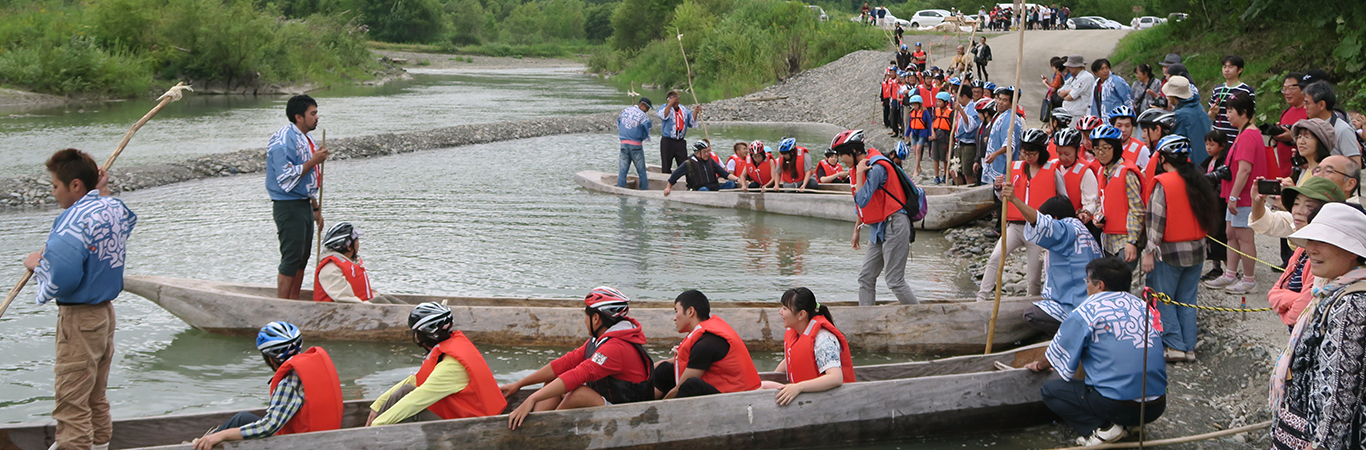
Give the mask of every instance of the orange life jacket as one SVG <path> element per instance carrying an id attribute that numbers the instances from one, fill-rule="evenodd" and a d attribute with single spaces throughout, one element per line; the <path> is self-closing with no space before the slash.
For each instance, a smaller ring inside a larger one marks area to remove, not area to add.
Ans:
<path id="1" fill-rule="evenodd" d="M 731 174 L 738 177 L 743 174 L 753 179 L 750 169 L 751 166 L 749 162 L 748 158 L 741 158 L 735 155 L 731 155 L 727 161 L 727 165 L 734 163 L 734 169 Z"/>
<path id="2" fill-rule="evenodd" d="M 756 181 L 761 185 L 766 185 L 772 181 L 772 174 L 771 165 L 772 157 L 767 157 L 761 162 L 756 162 L 751 154 L 748 166 L 751 172 L 747 179 L 752 181 Z"/>
<path id="3" fill-rule="evenodd" d="M 881 223 L 893 214 L 903 209 L 906 202 L 904 187 L 902 187 L 900 178 L 896 175 L 895 170 L 890 161 L 886 159 L 881 159 L 874 163 L 882 165 L 887 173 L 884 189 L 874 191 L 869 201 L 865 207 L 860 208 L 856 206 L 856 210 L 862 223 L 867 224 Z M 868 148 L 866 158 L 881 156 L 875 149 Z M 856 194 L 858 190 L 854 187 L 859 183 L 851 183 L 851 191 Z M 853 175 L 857 177 L 857 172 Z"/>
<path id="4" fill-rule="evenodd" d="M 417 385 L 422 386 L 443 357 L 451 357 L 463 366 L 468 376 L 469 382 L 465 389 L 444 398 L 426 408 L 443 419 L 491 416 L 501 414 L 508 404 L 480 351 L 459 331 L 454 331 L 451 337 L 434 347 L 425 360 L 416 376 Z"/>
<path id="5" fill-rule="evenodd" d="M 1144 175 L 1143 179 L 1144 193 L 1144 197 L 1146 200 L 1151 192 L 1155 177 L 1157 176 L 1156 172 L 1160 163 L 1158 159 L 1158 152 L 1154 151 L 1151 155 L 1146 167 L 1143 169 Z"/>
<path id="6" fill-rule="evenodd" d="M 726 356 L 712 364 L 700 378 L 723 393 L 748 391 L 758 389 L 761 381 L 752 359 L 744 343 L 733 329 L 719 317 L 713 316 L 698 325 L 679 345 L 675 367 L 676 382 L 682 383 L 681 376 L 686 368 L 692 347 L 705 333 L 709 332 L 722 338 L 728 343 L 730 349 Z"/>
<path id="7" fill-rule="evenodd" d="M 723 167 L 724 169 L 724 165 L 720 159 L 718 154 L 713 151 L 712 153 L 711 151 L 712 160 L 718 164 L 716 165 Z"/>
<path id="8" fill-rule="evenodd" d="M 806 148 L 798 147 L 793 151 L 797 153 L 795 161 L 794 173 L 790 171 L 786 170 L 785 166 L 780 162 L 779 166 L 781 182 L 786 183 L 801 183 L 806 177 Z"/>
<path id="9" fill-rule="evenodd" d="M 1136 166 L 1142 150 L 1145 146 L 1145 144 L 1137 138 L 1131 137 L 1124 143 L 1122 156 L 1125 162 Z"/>
<path id="10" fill-rule="evenodd" d="M 839 163 L 831 164 L 826 160 L 823 159 L 818 163 L 821 170 L 825 175 L 823 176 L 830 176 L 835 175 L 844 170 Z M 832 182 L 847 182 L 849 178 L 847 176 L 833 179 Z"/>
<path id="11" fill-rule="evenodd" d="M 1176 172 L 1168 172 L 1155 177 L 1155 182 L 1161 184 L 1164 189 L 1167 215 L 1163 235 L 1164 242 L 1183 242 L 1199 240 L 1205 238 L 1206 232 L 1200 224 L 1190 204 L 1185 181 Z"/>
<path id="12" fill-rule="evenodd" d="M 335 264 L 341 271 L 355 295 L 362 301 L 368 301 L 373 297 L 367 273 L 360 258 L 353 262 L 340 255 L 333 254 L 325 257 L 317 264 L 319 270 L 315 270 L 315 277 L 313 295 L 314 301 L 329 302 L 334 301 L 321 286 L 318 273 L 322 267 L 329 263 Z"/>
<path id="13" fill-rule="evenodd" d="M 889 99 L 893 98 L 896 89 L 899 83 L 894 79 L 887 79 L 882 82 L 881 87 L 881 98 L 885 99 Z"/>
<path id="14" fill-rule="evenodd" d="M 1091 164 L 1081 161 L 1076 161 L 1071 168 L 1061 169 L 1060 162 L 1057 158 L 1051 161 L 1057 166 L 1059 170 L 1064 170 L 1063 174 L 1064 186 L 1069 199 L 1073 205 L 1075 211 L 1082 211 L 1082 202 L 1081 183 L 1085 175 L 1091 168 Z"/>
<path id="15" fill-rule="evenodd" d="M 328 353 L 320 347 L 312 347 L 286 361 L 277 369 L 270 383 L 270 390 L 272 394 L 281 380 L 291 372 L 296 373 L 300 380 L 305 398 L 304 402 L 298 411 L 275 435 L 280 435 L 340 429 L 342 420 L 343 400 L 338 376 L 334 365 Z"/>
<path id="16" fill-rule="evenodd" d="M 1141 186 L 1142 178 L 1141 173 L 1137 167 L 1126 161 L 1122 161 L 1120 166 L 1111 177 L 1098 177 L 1103 213 L 1104 211 L 1105 223 L 1103 229 L 1103 234 L 1127 234 L 1127 216 L 1129 212 L 1129 206 L 1125 181 L 1126 173 L 1132 173 L 1139 177 Z"/>
<path id="17" fill-rule="evenodd" d="M 839 340 L 841 369 L 843 373 L 843 380 L 846 384 L 856 381 L 850 351 L 845 336 L 823 316 L 816 316 L 811 319 L 809 331 L 802 333 L 792 329 L 786 329 L 784 340 L 784 355 L 786 359 L 786 366 L 789 383 L 796 383 L 817 378 L 822 375 L 818 370 L 815 355 L 815 338 L 820 330 L 828 330 Z"/>
<path id="18" fill-rule="evenodd" d="M 929 129 L 931 125 L 924 120 L 924 109 L 923 108 L 908 109 L 907 113 L 908 125 L 910 129 L 920 130 Z"/>
<path id="19" fill-rule="evenodd" d="M 927 56 L 926 52 L 922 51 L 916 51 L 911 54 L 912 58 L 919 62 L 917 63 L 923 65 L 926 61 Z"/>
<path id="20" fill-rule="evenodd" d="M 933 112 L 934 120 L 932 129 L 950 131 L 952 127 L 951 123 L 953 110 L 949 107 L 934 107 Z"/>
<path id="21" fill-rule="evenodd" d="M 1023 199 L 1027 205 L 1036 210 L 1045 202 L 1056 195 L 1056 181 L 1055 174 L 1056 166 L 1053 161 L 1047 161 L 1033 177 L 1028 176 L 1024 161 L 1014 161 L 1013 166 L 1011 183 L 1014 187 L 1016 192 L 1024 194 Z M 1011 202 L 1007 202 L 1007 221 L 1021 222 L 1025 220 L 1022 214 Z"/>

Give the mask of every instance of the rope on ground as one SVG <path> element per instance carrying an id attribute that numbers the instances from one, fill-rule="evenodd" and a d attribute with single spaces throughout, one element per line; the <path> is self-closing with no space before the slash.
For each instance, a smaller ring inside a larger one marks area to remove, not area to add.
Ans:
<path id="1" fill-rule="evenodd" d="M 1210 439 L 1264 429 L 1270 427 L 1271 421 L 1266 421 L 1259 423 L 1221 431 L 1189 436 L 1148 441 L 1142 443 L 1142 447 L 1169 445 L 1186 443 Z M 1089 446 L 1073 447 L 1053 449 L 1054 450 L 1090 450 L 1136 448 L 1140 447 L 1139 442 L 1124 442 Z"/>
<path id="2" fill-rule="evenodd" d="M 1209 311 L 1230 312 L 1257 312 L 1272 311 L 1271 308 L 1244 309 L 1216 307 L 1199 305 L 1193 305 L 1175 301 L 1170 298 L 1167 294 L 1155 291 L 1150 288 L 1145 287 L 1142 293 L 1150 302 L 1153 298 L 1167 304 L 1180 306 Z"/>
<path id="3" fill-rule="evenodd" d="M 1205 237 L 1237 253 L 1242 256 L 1273 268 L 1279 271 L 1285 271 L 1285 268 L 1274 264 L 1269 263 L 1240 251 L 1217 239 L 1210 235 Z"/>

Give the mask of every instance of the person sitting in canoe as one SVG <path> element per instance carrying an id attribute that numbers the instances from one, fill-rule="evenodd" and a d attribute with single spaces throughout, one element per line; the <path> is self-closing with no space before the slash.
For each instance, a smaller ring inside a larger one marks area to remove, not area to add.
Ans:
<path id="1" fill-rule="evenodd" d="M 819 162 L 816 170 L 817 180 L 821 183 L 849 183 L 849 171 L 841 166 L 837 153 L 830 149 L 825 150 L 825 159 Z"/>
<path id="2" fill-rule="evenodd" d="M 427 302 L 417 305 L 409 315 L 408 322 L 414 333 L 414 342 L 429 352 L 417 373 L 400 382 L 381 395 L 370 407 L 371 412 L 365 426 L 386 425 L 400 423 L 489 416 L 501 414 L 507 404 L 491 371 L 479 350 L 460 331 L 452 330 L 453 322 L 450 309 L 440 303 Z"/>
<path id="3" fill-rule="evenodd" d="M 725 165 L 726 171 L 739 177 L 737 184 L 742 190 L 747 190 L 749 183 L 745 182 L 746 175 L 750 173 L 751 169 L 748 144 L 744 142 L 736 142 L 733 146 L 733 154 L 727 161 Z"/>
<path id="4" fill-rule="evenodd" d="M 800 193 L 808 187 L 820 185 L 813 172 L 808 172 L 807 167 L 808 150 L 803 147 L 797 146 L 795 138 L 783 138 L 778 145 L 779 158 L 774 177 L 779 179 L 779 188 L 796 188 Z"/>
<path id="5" fill-rule="evenodd" d="M 784 359 L 774 371 L 787 374 L 788 384 L 766 381 L 762 382 L 762 389 L 781 389 L 776 395 L 776 402 L 780 405 L 787 405 L 802 392 L 820 392 L 836 388 L 847 382 L 855 382 L 855 376 L 850 349 L 844 336 L 834 325 L 828 308 L 818 303 L 809 288 L 800 287 L 785 291 L 781 298 L 780 316 L 786 329 L 784 340 Z"/>
<path id="6" fill-rule="evenodd" d="M 1130 292 L 1131 272 L 1127 263 L 1121 258 L 1112 256 L 1094 260 L 1087 264 L 1086 272 L 1088 297 L 1067 316 L 1046 351 L 1044 359 L 1028 363 L 1025 368 L 1038 372 L 1056 369 L 1060 377 L 1045 382 L 1041 389 L 1042 402 L 1079 433 L 1078 445 L 1088 446 L 1116 441 L 1126 434 L 1125 426 L 1138 426 L 1143 409 L 1142 423 L 1152 422 L 1164 413 L 1167 379 L 1160 327 L 1155 310 Z M 1085 367 L 1084 380 L 1075 378 L 1079 367 Z"/>
<path id="7" fill-rule="evenodd" d="M 655 399 L 650 377 L 653 362 L 644 348 L 646 338 L 639 322 L 627 316 L 629 309 L 629 299 L 616 289 L 604 286 L 593 289 L 585 298 L 585 321 L 590 337 L 584 345 L 551 362 L 536 372 L 516 382 L 501 387 L 504 396 L 511 396 L 527 385 L 547 383 L 509 414 L 509 429 L 516 429 L 530 412 L 591 407 L 651 400 Z"/>
<path id="8" fill-rule="evenodd" d="M 761 381 L 747 348 L 734 329 L 720 318 L 710 316 L 709 299 L 699 290 L 688 290 L 676 297 L 674 305 L 675 314 L 674 321 L 678 332 L 686 334 L 683 340 L 674 350 L 674 357 L 659 363 L 655 366 L 652 377 L 656 398 L 670 399 L 712 394 L 748 391 L 758 389 Z"/>
<path id="9" fill-rule="evenodd" d="M 1046 284 L 1040 293 L 1044 299 L 1033 304 L 1023 314 L 1026 323 L 1032 327 L 1050 334 L 1056 333 L 1063 320 L 1088 296 L 1085 280 L 1085 267 L 1090 261 L 1103 257 L 1099 244 L 1078 217 L 1069 197 L 1055 196 L 1047 200 L 1036 210 L 1019 198 L 1014 185 L 1003 185 L 1002 198 L 1019 211 L 1025 223 L 1023 237 L 1025 241 L 1039 246 L 1048 251 Z"/>
<path id="10" fill-rule="evenodd" d="M 363 261 L 358 255 L 359 239 L 363 234 L 348 222 L 340 222 L 327 231 L 321 244 L 328 249 L 319 261 L 316 267 L 313 294 L 314 301 L 348 303 L 403 304 L 403 302 L 386 295 L 377 295 L 373 293 Z"/>
<path id="11" fill-rule="evenodd" d="M 686 177 L 688 190 L 697 191 L 718 191 L 724 189 L 734 189 L 739 177 L 730 173 L 719 163 L 718 158 L 713 157 L 709 142 L 700 139 L 693 144 L 694 153 L 676 169 L 672 173 L 664 190 L 664 196 L 670 195 L 673 185 L 679 178 Z M 719 183 L 723 179 L 727 182 Z"/>
<path id="12" fill-rule="evenodd" d="M 302 352 L 301 330 L 288 322 L 276 321 L 268 324 L 259 331 L 256 343 L 267 365 L 276 371 L 270 383 L 271 399 L 264 418 L 248 412 L 240 412 L 209 434 L 194 441 L 195 450 L 210 450 L 216 445 L 225 441 L 265 438 L 269 436 L 341 429 L 343 398 L 336 369 L 328 353 L 320 347 L 312 347 Z"/>
<path id="13" fill-rule="evenodd" d="M 741 174 L 741 184 L 751 189 L 759 188 L 762 192 L 772 188 L 776 188 L 776 180 L 773 176 L 777 161 L 772 155 L 771 149 L 766 147 L 760 140 L 750 142 L 748 149 L 749 157 L 748 171 Z"/>

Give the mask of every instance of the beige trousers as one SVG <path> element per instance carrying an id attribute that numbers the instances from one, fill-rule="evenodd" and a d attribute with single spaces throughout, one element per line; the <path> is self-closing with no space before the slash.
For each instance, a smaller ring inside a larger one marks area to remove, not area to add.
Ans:
<path id="1" fill-rule="evenodd" d="M 55 405 L 52 416 L 56 423 L 56 449 L 61 450 L 87 450 L 94 444 L 109 443 L 113 434 L 109 403 L 105 393 L 114 350 L 115 313 L 111 301 L 96 305 L 61 305 L 56 329 L 55 394 Z"/>

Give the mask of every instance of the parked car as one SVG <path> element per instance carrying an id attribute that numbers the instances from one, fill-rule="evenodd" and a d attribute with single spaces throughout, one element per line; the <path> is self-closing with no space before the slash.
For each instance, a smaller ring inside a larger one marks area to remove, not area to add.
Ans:
<path id="1" fill-rule="evenodd" d="M 1078 17 L 1076 18 L 1071 18 L 1067 20 L 1068 29 L 1078 30 L 1095 29 L 1109 29 L 1109 27 L 1104 23 L 1091 18 L 1083 17 Z"/>
<path id="2" fill-rule="evenodd" d="M 820 6 L 814 5 L 808 5 L 806 6 L 814 12 L 817 16 L 819 21 L 823 22 L 828 21 L 828 17 L 825 11 Z"/>
<path id="3" fill-rule="evenodd" d="M 1098 16 L 1082 16 L 1081 18 L 1089 19 L 1100 23 L 1104 29 L 1122 30 L 1123 29 L 1131 29 L 1133 28 L 1120 24 L 1119 22 Z"/>
<path id="4" fill-rule="evenodd" d="M 1134 29 L 1141 30 L 1150 28 L 1163 22 L 1163 19 L 1153 16 L 1143 16 L 1132 19 L 1130 26 Z"/>
<path id="5" fill-rule="evenodd" d="M 909 19 L 911 28 L 914 29 L 922 27 L 934 27 L 944 22 L 952 14 L 950 11 L 939 9 L 930 9 L 918 11 Z"/>
<path id="6" fill-rule="evenodd" d="M 1167 20 L 1178 22 L 1188 19 L 1188 14 L 1184 13 L 1170 13 Z"/>
<path id="7" fill-rule="evenodd" d="M 908 21 L 895 17 L 889 10 L 880 26 L 887 29 L 892 29 L 898 23 L 902 25 L 903 29 L 910 29 L 911 23 Z M 860 22 L 860 16 L 854 15 L 849 19 L 853 22 Z"/>

